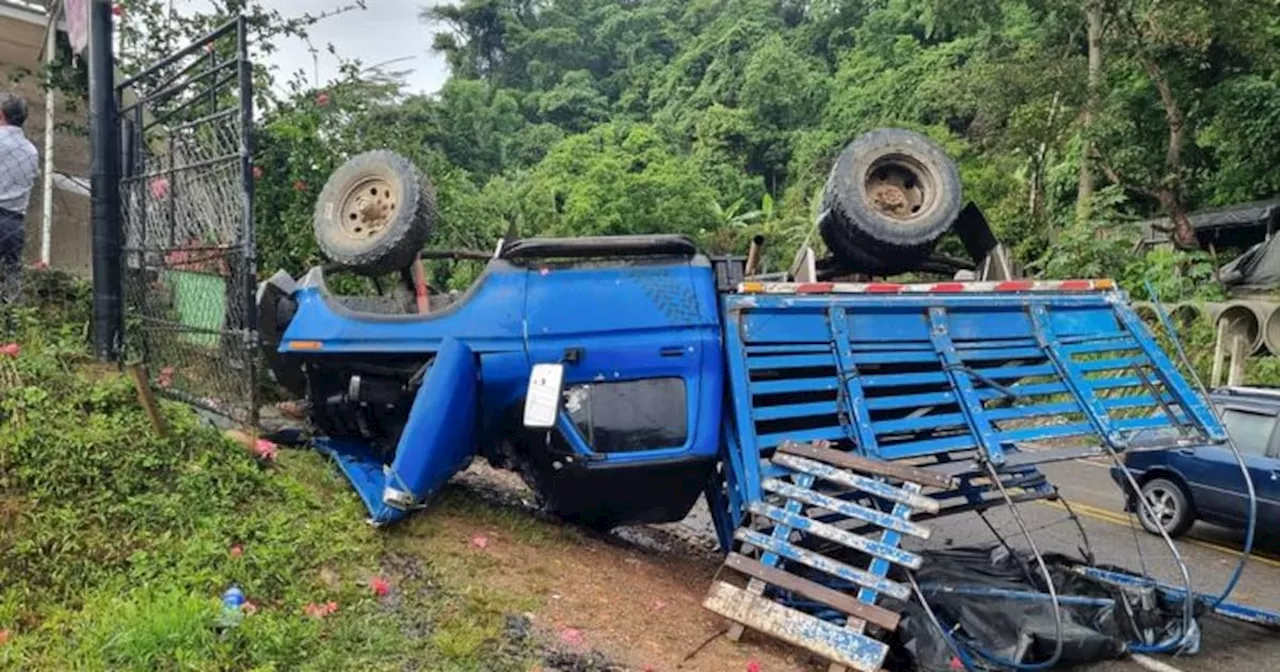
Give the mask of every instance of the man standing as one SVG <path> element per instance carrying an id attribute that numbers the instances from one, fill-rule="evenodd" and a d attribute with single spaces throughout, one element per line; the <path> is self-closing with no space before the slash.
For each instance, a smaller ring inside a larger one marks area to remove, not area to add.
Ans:
<path id="1" fill-rule="evenodd" d="M 24 135 L 22 127 L 27 117 L 28 108 L 25 100 L 16 94 L 0 93 L 0 303 L 12 302 L 18 298 L 25 233 L 24 221 L 30 195 L 38 173 L 38 154 L 36 148 Z"/>

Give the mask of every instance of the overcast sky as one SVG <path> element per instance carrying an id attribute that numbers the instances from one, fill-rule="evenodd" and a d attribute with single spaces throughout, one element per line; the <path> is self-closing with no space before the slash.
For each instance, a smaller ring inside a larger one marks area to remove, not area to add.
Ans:
<path id="1" fill-rule="evenodd" d="M 388 66 L 388 70 L 413 70 L 405 77 L 411 91 L 426 93 L 436 92 L 448 75 L 444 58 L 431 52 L 432 29 L 417 18 L 421 7 L 428 4 L 439 4 L 442 0 L 366 0 L 367 10 L 356 10 L 322 21 L 310 29 L 311 42 L 319 50 L 318 69 L 321 84 L 330 79 L 337 73 L 337 59 L 327 52 L 326 45 L 332 43 L 339 54 L 346 58 L 356 58 L 368 66 L 396 59 L 404 59 Z M 272 54 L 272 61 L 279 69 L 279 80 L 287 80 L 297 69 L 303 69 L 309 78 L 314 76 L 313 58 L 305 42 L 294 38 L 278 44 L 279 50 Z M 268 0 L 267 6 L 277 10 L 286 17 L 298 16 L 306 12 L 317 13 L 323 10 L 346 4 L 346 0 Z"/>

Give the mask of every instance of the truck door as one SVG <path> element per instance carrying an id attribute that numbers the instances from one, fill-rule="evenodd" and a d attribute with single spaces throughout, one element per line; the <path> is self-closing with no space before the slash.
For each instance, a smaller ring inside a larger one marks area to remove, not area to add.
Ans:
<path id="1" fill-rule="evenodd" d="M 719 445 L 719 406 L 723 397 L 723 366 L 713 277 L 705 256 L 634 260 L 618 263 L 539 264 L 529 269 L 527 301 L 527 350 L 531 364 L 563 363 L 563 404 L 550 444 L 551 453 L 535 465 L 540 481 L 539 488 L 562 514 L 592 515 L 600 525 L 655 522 L 683 515 L 704 488 Z"/>

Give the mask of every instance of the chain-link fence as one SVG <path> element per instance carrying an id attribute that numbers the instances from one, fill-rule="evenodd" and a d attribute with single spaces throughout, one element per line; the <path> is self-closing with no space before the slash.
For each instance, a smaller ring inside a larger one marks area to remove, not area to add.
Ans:
<path id="1" fill-rule="evenodd" d="M 255 268 L 252 228 L 252 180 L 250 160 L 251 78 L 243 19 L 239 19 L 120 84 L 123 167 L 120 185 L 124 244 L 124 298 L 126 317 L 126 356 L 144 361 L 155 385 L 166 394 L 248 423 L 257 420 L 256 339 L 253 299 Z"/>

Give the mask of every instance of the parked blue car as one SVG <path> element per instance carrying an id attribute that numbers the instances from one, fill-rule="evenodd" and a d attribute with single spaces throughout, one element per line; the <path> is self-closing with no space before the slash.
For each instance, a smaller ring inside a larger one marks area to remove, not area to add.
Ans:
<path id="1" fill-rule="evenodd" d="M 1122 471 L 1114 466 L 1111 475 L 1129 495 L 1127 509 L 1136 512 L 1145 529 L 1157 535 L 1161 529 L 1175 537 L 1185 533 L 1197 519 L 1229 528 L 1244 528 L 1248 512 L 1247 490 L 1237 462 L 1229 446 L 1217 447 L 1197 447 L 1125 454 L 1125 462 L 1151 507 L 1153 516 L 1149 516 L 1138 507 Z M 1277 426 L 1280 415 L 1280 390 L 1235 387 L 1216 390 L 1210 394 L 1210 401 L 1216 406 L 1233 441 L 1241 453 L 1253 481 L 1257 497 L 1257 531 L 1264 536 L 1280 528 L 1280 433 Z"/>

